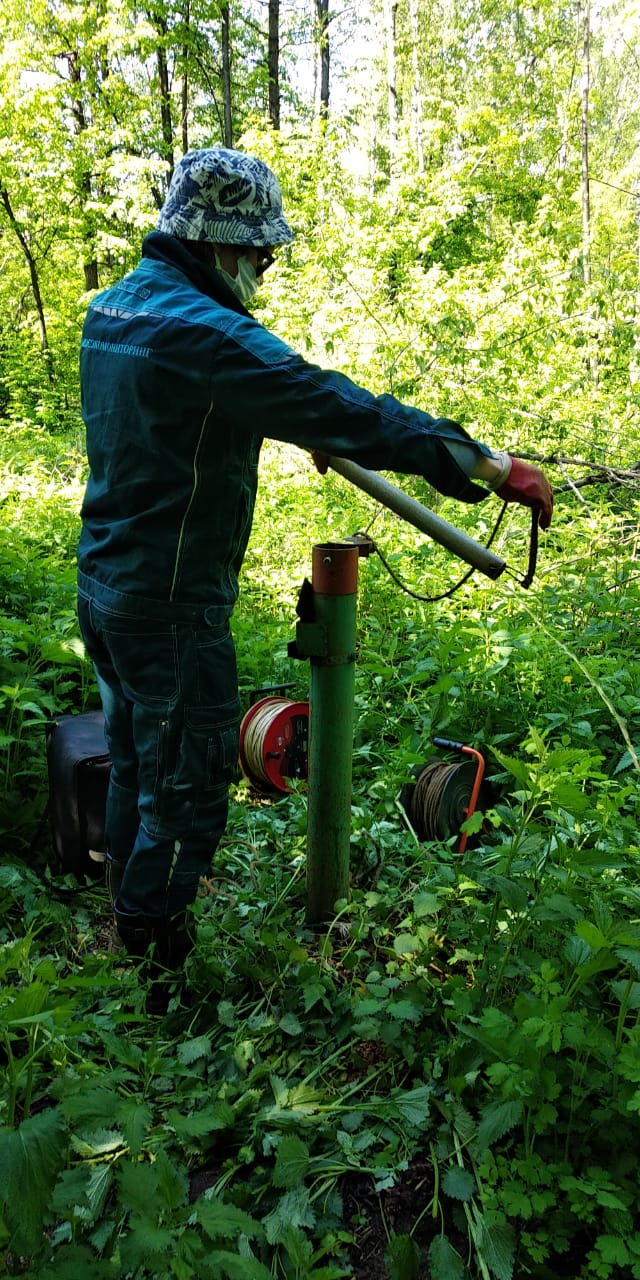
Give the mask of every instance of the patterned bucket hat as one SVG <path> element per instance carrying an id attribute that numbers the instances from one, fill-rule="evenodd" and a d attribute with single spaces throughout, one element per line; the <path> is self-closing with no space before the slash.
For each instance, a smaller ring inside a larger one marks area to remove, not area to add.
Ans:
<path id="1" fill-rule="evenodd" d="M 293 239 L 293 233 L 283 215 L 281 188 L 274 174 L 261 160 L 238 151 L 221 148 L 194 150 L 186 153 L 175 167 L 165 202 L 161 210 L 157 227 L 160 232 L 190 240 L 221 244 L 271 246 L 287 243 Z"/>

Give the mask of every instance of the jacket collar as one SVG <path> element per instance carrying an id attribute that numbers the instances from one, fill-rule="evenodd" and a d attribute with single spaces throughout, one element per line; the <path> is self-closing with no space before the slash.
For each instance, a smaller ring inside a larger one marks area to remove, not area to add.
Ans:
<path id="1" fill-rule="evenodd" d="M 233 292 L 225 283 L 219 272 L 206 266 L 197 259 L 174 237 L 158 231 L 154 231 L 147 235 L 143 243 L 142 257 L 165 263 L 181 271 L 197 289 L 224 307 L 245 315 L 250 314 Z"/>

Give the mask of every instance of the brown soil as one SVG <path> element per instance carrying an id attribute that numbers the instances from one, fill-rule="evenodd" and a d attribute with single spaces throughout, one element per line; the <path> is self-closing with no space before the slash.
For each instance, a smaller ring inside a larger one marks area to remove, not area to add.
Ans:
<path id="1" fill-rule="evenodd" d="M 354 1240 L 350 1260 L 353 1267 L 353 1280 L 388 1280 L 389 1273 L 385 1263 L 385 1256 L 391 1235 L 410 1235 L 419 1248 L 421 1256 L 420 1278 L 428 1279 L 427 1251 L 432 1238 L 440 1229 L 440 1217 L 434 1220 L 429 1207 L 433 1193 L 433 1172 L 430 1163 L 417 1159 L 392 1188 L 376 1194 L 370 1177 L 359 1175 L 350 1176 L 342 1180 L 341 1189 L 343 1197 L 345 1226 L 353 1232 Z"/>
<path id="2" fill-rule="evenodd" d="M 340 1185 L 344 1208 L 343 1225 L 353 1236 L 354 1243 L 347 1252 L 353 1280 L 390 1280 L 385 1260 L 390 1238 L 395 1235 L 410 1235 L 420 1250 L 420 1280 L 429 1280 L 427 1257 L 429 1243 L 441 1228 L 440 1216 L 432 1218 L 430 1205 L 433 1194 L 433 1171 L 430 1162 L 418 1158 L 392 1188 L 376 1194 L 371 1177 L 355 1173 L 341 1178 Z M 192 1202 L 217 1180 L 221 1169 L 205 1168 L 192 1173 L 189 1198 Z M 467 1242 L 448 1226 L 447 1231 L 450 1241 L 464 1256 Z"/>

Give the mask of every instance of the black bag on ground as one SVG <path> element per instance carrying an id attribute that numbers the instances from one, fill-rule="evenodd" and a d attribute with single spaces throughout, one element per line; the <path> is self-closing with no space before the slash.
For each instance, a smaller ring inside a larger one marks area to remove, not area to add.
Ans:
<path id="1" fill-rule="evenodd" d="M 46 739 L 49 791 L 49 817 L 54 854 L 62 871 L 97 878 L 103 870 L 105 808 L 111 764 L 104 732 L 104 718 L 101 710 L 74 715 L 62 715 L 47 726 Z"/>

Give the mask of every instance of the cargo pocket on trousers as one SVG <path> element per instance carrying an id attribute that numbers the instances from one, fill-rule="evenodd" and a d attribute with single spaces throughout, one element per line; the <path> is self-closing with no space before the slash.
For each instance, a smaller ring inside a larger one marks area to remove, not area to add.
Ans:
<path id="1" fill-rule="evenodd" d="M 223 784 L 227 786 L 235 779 L 239 772 L 239 725 L 235 723 L 224 727 L 218 727 L 214 730 L 209 732 L 207 750 L 206 773 L 206 789 L 211 790 Z"/>
<path id="2" fill-rule="evenodd" d="M 239 728 L 236 723 L 222 727 L 210 728 L 209 732 L 201 729 L 202 750 L 205 754 L 205 772 L 204 783 L 205 791 L 214 791 L 216 787 L 227 786 L 236 778 L 239 767 L 238 761 L 239 751 Z"/>

